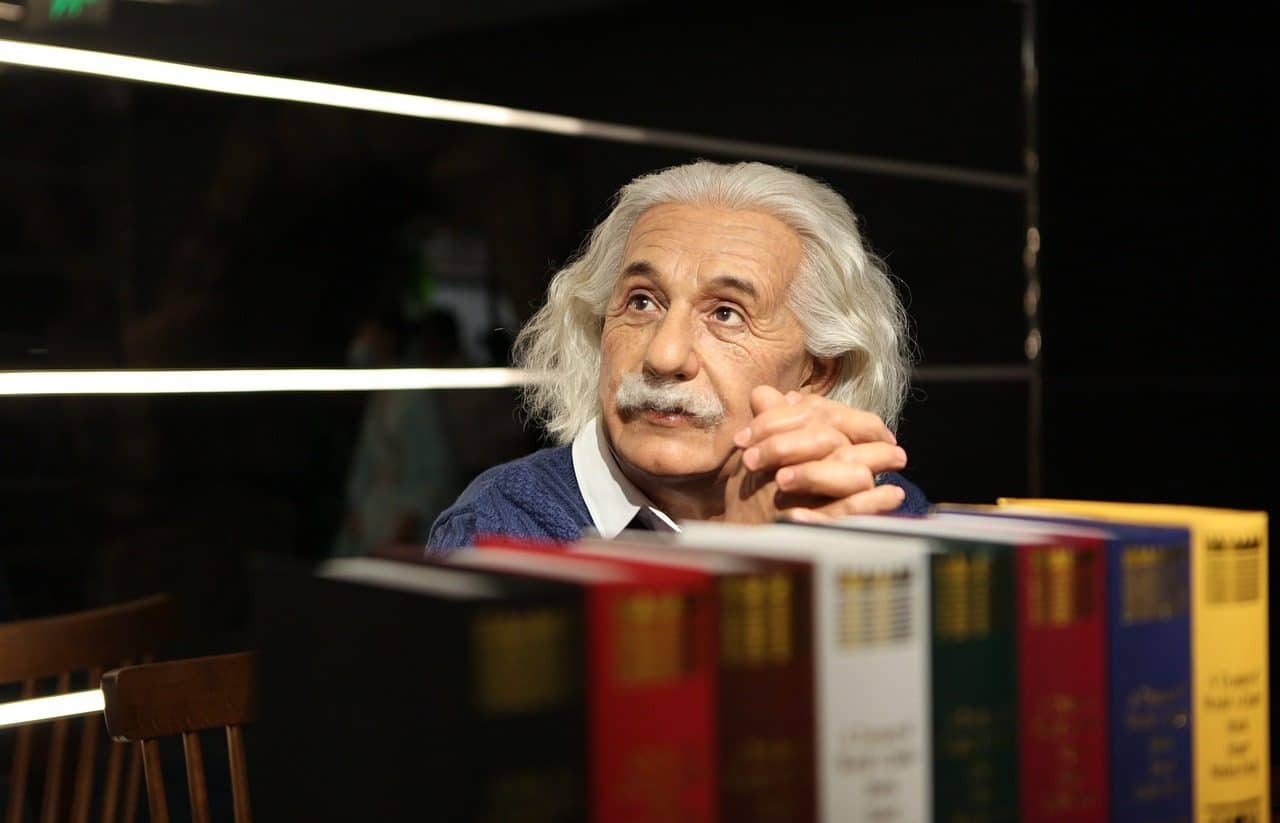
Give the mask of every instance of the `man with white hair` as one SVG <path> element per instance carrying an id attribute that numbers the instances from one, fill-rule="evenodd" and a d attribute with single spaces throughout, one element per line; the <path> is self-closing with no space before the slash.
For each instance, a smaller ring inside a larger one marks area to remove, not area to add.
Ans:
<path id="1" fill-rule="evenodd" d="M 923 512 L 929 504 L 922 491 L 899 474 L 908 461 L 893 432 L 908 386 L 911 347 L 907 317 L 883 264 L 863 245 L 856 216 L 842 197 L 825 184 L 790 170 L 759 163 L 719 164 L 701 160 L 639 177 L 619 190 L 611 213 L 595 228 L 583 250 L 550 282 L 546 303 L 520 332 L 515 347 L 517 365 L 546 376 L 524 393 L 528 410 L 560 444 L 485 471 L 436 519 L 428 540 L 429 550 L 441 552 L 467 545 L 481 533 L 571 542 L 587 528 L 611 538 L 625 528 L 676 530 L 682 520 L 707 519 L 749 524 L 773 522 L 780 514 L 812 522 L 852 513 Z"/>

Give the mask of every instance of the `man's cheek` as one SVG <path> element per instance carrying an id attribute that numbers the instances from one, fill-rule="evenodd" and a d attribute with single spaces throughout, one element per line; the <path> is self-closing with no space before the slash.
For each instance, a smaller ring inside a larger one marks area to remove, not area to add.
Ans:
<path id="1" fill-rule="evenodd" d="M 601 343 L 602 356 L 605 364 L 611 365 L 615 368 L 624 367 L 639 354 L 643 352 L 643 340 L 638 329 L 626 326 L 607 326 L 602 334 Z"/>

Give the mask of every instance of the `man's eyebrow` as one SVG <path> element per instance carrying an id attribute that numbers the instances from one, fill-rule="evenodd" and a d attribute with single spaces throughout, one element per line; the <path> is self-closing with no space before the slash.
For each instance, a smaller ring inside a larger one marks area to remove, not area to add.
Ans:
<path id="1" fill-rule="evenodd" d="M 732 275 L 718 275 L 712 279 L 708 285 L 715 288 L 727 288 L 739 291 L 753 299 L 759 299 L 759 292 L 754 283 L 746 279 Z"/>
<path id="2" fill-rule="evenodd" d="M 638 260 L 630 263 L 624 268 L 621 276 L 623 277 L 635 275 L 652 277 L 656 277 L 658 273 L 655 267 L 647 261 L 643 260 Z"/>

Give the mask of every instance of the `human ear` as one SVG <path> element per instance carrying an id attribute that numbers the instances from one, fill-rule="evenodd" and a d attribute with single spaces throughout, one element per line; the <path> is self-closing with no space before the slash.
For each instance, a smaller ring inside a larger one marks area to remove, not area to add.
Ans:
<path id="1" fill-rule="evenodd" d="M 811 355 L 807 375 L 802 381 L 798 391 L 804 394 L 813 394 L 821 396 L 827 396 L 838 382 L 843 368 L 843 357 L 822 358 Z"/>

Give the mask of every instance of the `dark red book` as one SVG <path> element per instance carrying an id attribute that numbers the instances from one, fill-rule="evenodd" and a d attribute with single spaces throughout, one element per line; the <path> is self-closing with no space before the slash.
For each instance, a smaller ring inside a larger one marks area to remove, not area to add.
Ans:
<path id="1" fill-rule="evenodd" d="M 812 621 L 812 564 L 804 560 L 747 556 L 675 544 L 642 532 L 611 539 L 586 538 L 569 546 L 573 554 L 670 565 L 699 570 L 713 577 L 717 600 L 719 779 L 721 818 L 742 823 L 811 823 L 816 817 L 815 687 Z"/>
<path id="2" fill-rule="evenodd" d="M 475 547 L 449 555 L 448 564 L 577 583 L 585 589 L 586 703 L 588 722 L 588 807 L 593 823 L 656 823 L 660 821 L 715 821 L 719 819 L 717 779 L 715 592 L 710 575 L 693 570 L 601 558 L 573 556 L 560 544 L 495 537 L 478 538 Z"/>
<path id="3" fill-rule="evenodd" d="M 1015 560 L 1019 746 L 1021 819 L 1027 823 L 1107 821 L 1108 781 L 1105 544 L 1101 539 L 1074 537 L 1047 539 L 1028 537 L 1026 544 L 1018 546 Z"/>

